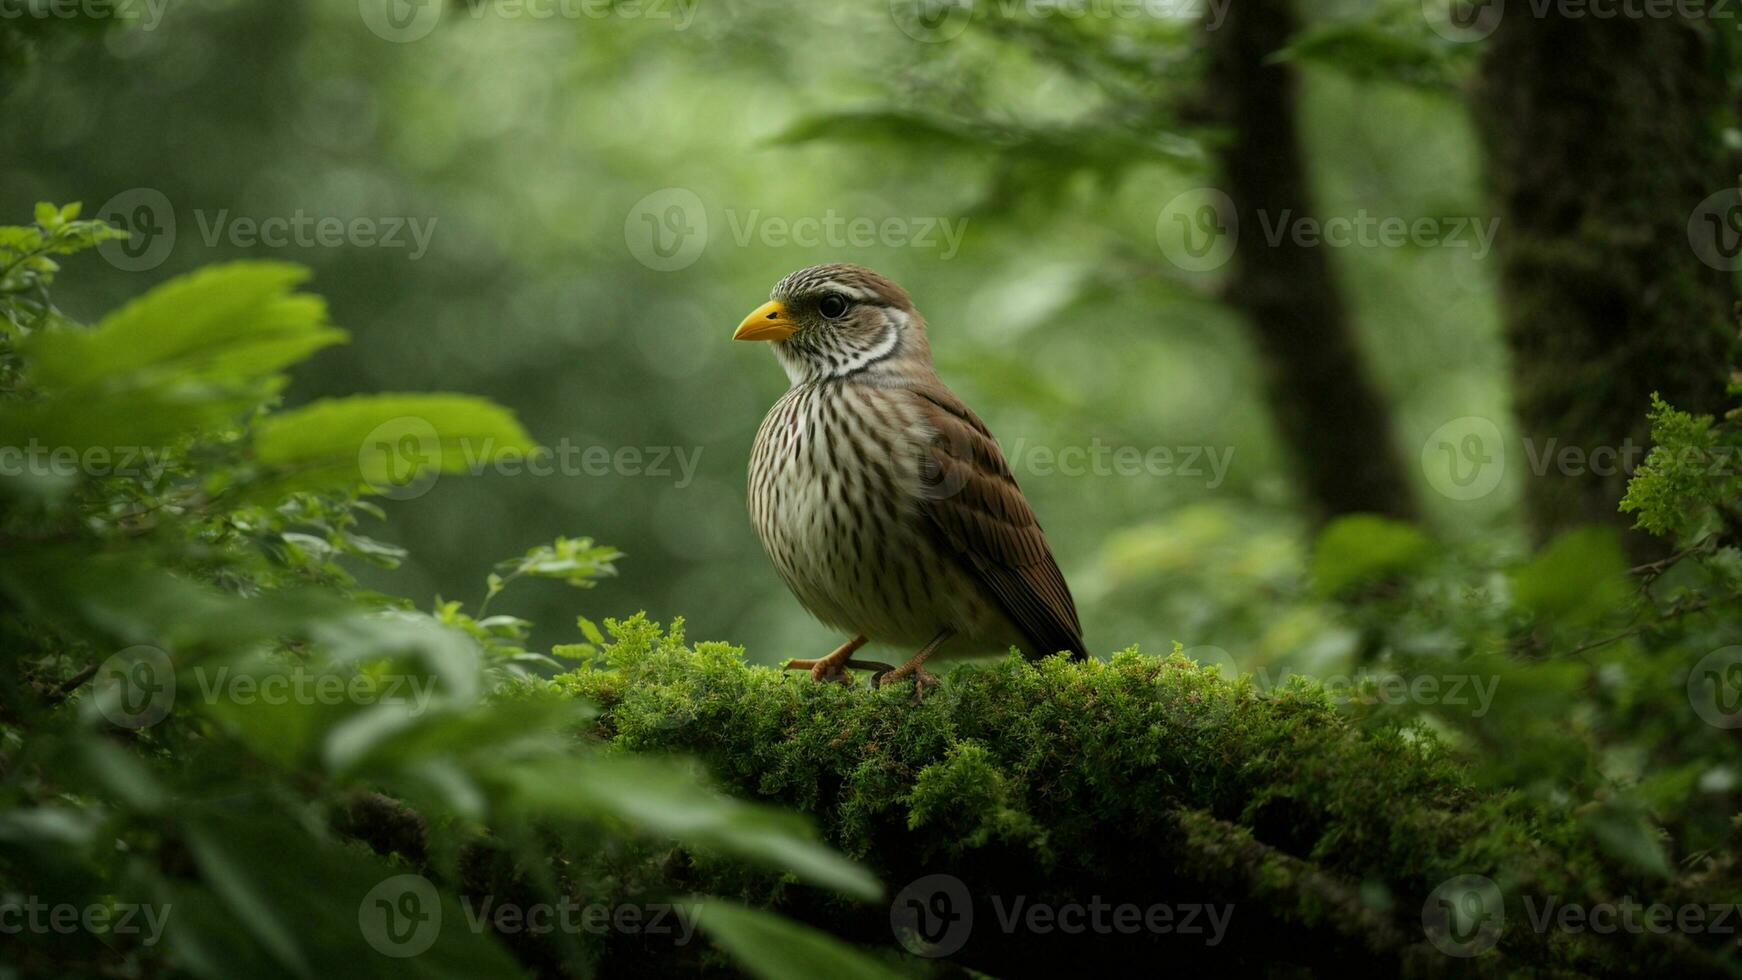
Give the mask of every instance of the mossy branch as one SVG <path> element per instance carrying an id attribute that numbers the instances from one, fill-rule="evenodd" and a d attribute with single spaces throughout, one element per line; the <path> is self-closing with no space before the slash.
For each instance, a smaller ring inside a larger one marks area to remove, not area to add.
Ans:
<path id="1" fill-rule="evenodd" d="M 1103 662 L 1005 660 L 959 667 L 918 707 L 905 691 L 816 684 L 791 673 L 745 665 L 738 649 L 717 642 L 686 646 L 680 622 L 669 633 L 639 617 L 610 625 L 616 638 L 589 667 L 555 679 L 558 689 L 601 704 L 600 734 L 621 751 L 680 753 L 700 758 L 733 792 L 807 812 L 834 846 L 874 868 L 895 893 L 914 880 L 943 873 L 961 881 L 972 899 L 975 926 L 949 963 L 997 975 L 1035 975 L 1047 968 L 1112 970 L 1135 952 L 1154 962 L 1265 970 L 1279 963 L 1411 975 L 1548 969 L 1596 975 L 1637 971 L 1644 962 L 1689 964 L 1688 948 L 1656 936 L 1535 929 L 1525 899 L 1595 902 L 1604 894 L 1649 895 L 1656 886 L 1602 855 L 1570 812 L 1474 787 L 1464 768 L 1430 731 L 1335 705 L 1321 688 L 1302 680 L 1266 694 L 1181 658 L 1122 652 Z M 1233 903 L 1225 941 L 1178 933 L 1107 936 L 1036 932 L 1007 914 L 1017 899 L 1033 905 Z M 1467 960 L 1442 954 L 1423 929 L 1423 907 L 1440 884 L 1466 874 L 1492 878 L 1505 898 L 1504 926 L 1492 947 Z M 892 946 L 888 916 L 699 861 L 695 888 L 736 893 L 868 944 Z M 1704 973 L 1731 973 L 1724 951 L 1694 950 Z"/>

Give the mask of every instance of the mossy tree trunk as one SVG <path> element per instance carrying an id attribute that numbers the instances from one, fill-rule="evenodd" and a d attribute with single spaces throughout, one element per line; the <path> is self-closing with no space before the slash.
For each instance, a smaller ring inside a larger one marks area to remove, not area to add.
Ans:
<path id="1" fill-rule="evenodd" d="M 1283 444 L 1293 451 L 1304 497 L 1321 518 L 1355 512 L 1372 512 L 1407 518 L 1414 513 L 1412 494 L 1393 441 L 1388 410 L 1363 361 L 1324 249 L 1302 245 L 1286 235 L 1270 243 L 1261 229 L 1285 215 L 1314 215 L 1313 200 L 1296 126 L 1296 80 L 1293 67 L 1266 60 L 1290 41 L 1298 26 L 1289 0 L 1243 0 L 1228 7 L 1221 23 L 1206 31 L 1211 63 L 1207 90 L 1214 116 L 1232 134 L 1219 153 L 1224 189 L 1233 203 L 1239 232 L 1226 299 L 1246 316 L 1262 358 L 1271 412 Z"/>
<path id="2" fill-rule="evenodd" d="M 1514 361 L 1516 411 L 1525 447 L 1527 502 L 1535 529 L 1544 535 L 1581 522 L 1627 522 L 1616 507 L 1625 489 L 1627 464 L 1643 461 L 1650 394 L 1656 390 L 1680 409 L 1722 413 L 1734 291 L 1732 275 L 1701 260 L 1689 232 L 1712 233 L 1695 216 L 1703 201 L 1738 181 L 1722 150 L 1719 127 L 1727 96 L 1723 44 L 1710 23 L 1682 18 L 1561 17 L 1550 6 L 1543 16 L 1508 11 L 1486 44 L 1475 100 L 1493 198 L 1502 223 L 1497 241 L 1505 328 Z M 1623 465 L 1603 474 L 1554 461 L 1569 446 L 1588 458 L 1600 448 L 1620 452 Z M 1642 554 L 1649 543 L 1640 537 L 1632 547 Z"/>

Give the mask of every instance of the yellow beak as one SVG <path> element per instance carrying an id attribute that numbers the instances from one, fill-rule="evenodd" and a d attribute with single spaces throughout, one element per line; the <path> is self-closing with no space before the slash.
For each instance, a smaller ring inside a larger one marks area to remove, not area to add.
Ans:
<path id="1" fill-rule="evenodd" d="M 786 307 L 779 301 L 773 299 L 759 307 L 747 316 L 736 329 L 732 339 L 743 341 L 777 341 L 786 339 L 797 331 L 798 327 L 787 315 Z"/>

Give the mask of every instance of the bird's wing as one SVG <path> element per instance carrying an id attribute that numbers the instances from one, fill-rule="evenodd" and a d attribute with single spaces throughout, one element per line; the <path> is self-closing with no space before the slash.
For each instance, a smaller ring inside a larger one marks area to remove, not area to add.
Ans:
<path id="1" fill-rule="evenodd" d="M 1075 604 L 1032 510 L 1020 490 L 999 447 L 980 418 L 939 382 L 912 389 L 935 433 L 930 445 L 921 451 L 922 511 L 968 570 L 981 581 L 1005 613 L 1031 642 L 1030 654 L 1043 655 L 1066 650 L 1079 659 L 1087 656 Z"/>

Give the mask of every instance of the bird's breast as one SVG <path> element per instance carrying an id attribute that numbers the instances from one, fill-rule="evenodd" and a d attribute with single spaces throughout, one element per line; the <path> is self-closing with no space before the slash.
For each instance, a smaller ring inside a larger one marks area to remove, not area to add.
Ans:
<path id="1" fill-rule="evenodd" d="M 867 620 L 899 618 L 884 601 L 867 610 L 869 596 L 888 593 L 887 578 L 911 578 L 917 590 L 928 576 L 923 564 L 935 559 L 918 522 L 920 452 L 931 436 L 923 417 L 896 392 L 870 386 L 828 383 L 794 387 L 773 406 L 758 432 L 749 467 L 748 503 L 752 522 L 778 572 L 802 603 L 825 622 L 861 631 L 908 632 L 908 624 Z"/>

